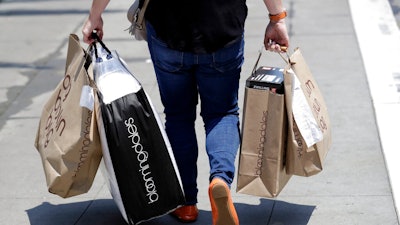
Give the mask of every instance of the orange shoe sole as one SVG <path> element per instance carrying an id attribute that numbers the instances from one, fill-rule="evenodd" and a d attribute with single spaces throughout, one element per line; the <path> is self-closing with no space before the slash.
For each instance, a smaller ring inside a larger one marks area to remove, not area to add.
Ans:
<path id="1" fill-rule="evenodd" d="M 209 195 L 212 211 L 213 225 L 239 225 L 239 220 L 234 206 L 231 197 L 229 188 L 226 183 L 222 180 L 218 178 L 214 178 L 211 183 L 209 187 Z"/>

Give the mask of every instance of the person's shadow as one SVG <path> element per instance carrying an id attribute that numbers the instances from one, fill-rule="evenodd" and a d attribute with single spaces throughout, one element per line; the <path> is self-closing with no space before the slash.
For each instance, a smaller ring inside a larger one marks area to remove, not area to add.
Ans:
<path id="1" fill-rule="evenodd" d="M 240 221 L 240 225 L 304 225 L 308 224 L 308 222 L 313 212 L 316 207 L 315 206 L 294 204 L 292 203 L 277 200 L 260 198 L 260 205 L 252 205 L 239 203 L 235 205 Z"/>
<path id="2" fill-rule="evenodd" d="M 116 205 L 112 199 L 98 199 L 98 200 L 70 203 L 55 205 L 45 202 L 38 206 L 27 210 L 27 212 L 31 225 L 87 225 L 127 225 Z M 240 203 L 234 203 L 240 220 L 240 225 L 306 225 L 308 222 L 316 206 L 302 205 L 294 204 L 278 200 L 266 199 L 260 198 L 260 205 L 255 205 Z M 142 225 L 163 225 L 182 224 L 168 214 L 142 223 Z M 190 224 L 195 225 L 206 225 L 211 224 L 211 211 L 200 210 L 198 220 Z"/>

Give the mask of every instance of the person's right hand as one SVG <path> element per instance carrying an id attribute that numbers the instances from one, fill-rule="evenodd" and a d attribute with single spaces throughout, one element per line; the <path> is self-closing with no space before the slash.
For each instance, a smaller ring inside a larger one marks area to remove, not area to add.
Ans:
<path id="1" fill-rule="evenodd" d="M 103 35 L 103 21 L 101 16 L 95 17 L 89 16 L 84 25 L 82 29 L 83 39 L 84 42 L 88 44 L 91 44 L 94 40 L 91 35 L 92 35 L 92 32 L 96 32 L 100 39 L 102 39 Z"/>

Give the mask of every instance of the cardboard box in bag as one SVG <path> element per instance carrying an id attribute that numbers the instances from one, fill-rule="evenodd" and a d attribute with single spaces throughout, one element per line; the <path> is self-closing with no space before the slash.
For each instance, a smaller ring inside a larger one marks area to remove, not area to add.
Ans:
<path id="1" fill-rule="evenodd" d="M 250 76 L 246 81 L 242 129 L 242 141 L 240 153 L 238 173 L 237 192 L 252 195 L 263 197 L 276 197 L 287 183 L 291 176 L 286 173 L 285 164 L 285 157 L 287 126 L 287 117 L 285 107 L 285 101 L 283 91 L 283 70 L 279 68 L 269 67 L 261 67 L 255 71 L 254 75 Z"/>

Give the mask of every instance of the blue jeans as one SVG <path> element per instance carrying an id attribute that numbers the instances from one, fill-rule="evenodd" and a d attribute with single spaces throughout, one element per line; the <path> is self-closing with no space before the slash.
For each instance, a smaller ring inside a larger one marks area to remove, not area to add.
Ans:
<path id="1" fill-rule="evenodd" d="M 216 177 L 222 178 L 230 185 L 233 181 L 235 170 L 235 160 L 240 142 L 238 110 L 238 91 L 241 68 L 244 59 L 243 54 L 244 42 L 243 38 L 232 44 L 211 54 L 196 54 L 178 51 L 168 48 L 166 44 L 155 36 L 155 31 L 148 22 L 147 26 L 148 44 L 158 83 L 166 120 L 165 128 L 175 156 L 182 180 L 187 205 L 197 204 L 197 169 L 198 147 L 195 129 L 196 109 L 199 97 L 201 102 L 200 113 L 203 120 L 206 136 L 206 150 L 209 158 L 210 174 L 210 180 Z"/>

